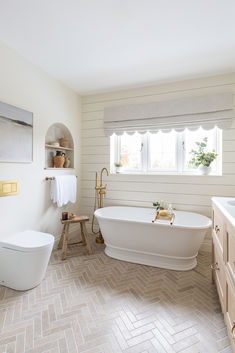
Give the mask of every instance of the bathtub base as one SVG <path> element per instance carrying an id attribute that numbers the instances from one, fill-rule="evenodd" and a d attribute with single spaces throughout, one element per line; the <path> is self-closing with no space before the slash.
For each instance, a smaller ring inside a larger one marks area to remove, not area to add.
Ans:
<path id="1" fill-rule="evenodd" d="M 156 267 L 167 269 L 174 270 L 186 271 L 195 268 L 197 264 L 196 255 L 192 257 L 186 257 L 184 258 L 167 256 L 156 254 L 143 252 L 127 249 L 112 246 L 106 243 L 105 253 L 109 256 L 116 259 L 124 261 Z"/>

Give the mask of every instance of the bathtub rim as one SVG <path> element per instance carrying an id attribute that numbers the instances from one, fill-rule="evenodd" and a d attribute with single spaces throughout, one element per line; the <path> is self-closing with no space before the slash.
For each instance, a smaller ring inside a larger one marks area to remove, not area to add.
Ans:
<path id="1" fill-rule="evenodd" d="M 199 216 L 206 217 L 208 220 L 209 225 L 201 226 L 193 226 L 179 225 L 175 225 L 173 222 L 173 225 L 170 225 L 169 222 L 164 223 L 160 223 L 154 222 L 156 223 L 145 221 L 134 220 L 124 219 L 126 218 L 120 219 L 110 217 L 106 217 L 96 213 L 102 212 L 102 210 L 109 208 L 135 208 L 153 209 L 151 208 L 146 207 L 126 206 L 108 206 L 106 207 L 100 208 L 95 210 L 94 214 L 96 218 L 98 218 L 116 222 L 117 222 L 140 223 L 155 226 L 169 227 L 181 229 L 199 230 L 202 229 L 210 229 L 212 226 L 212 220 L 208 217 L 194 212 L 182 211 L 177 211 L 177 210 L 174 212 L 179 212 L 186 213 L 195 214 Z"/>

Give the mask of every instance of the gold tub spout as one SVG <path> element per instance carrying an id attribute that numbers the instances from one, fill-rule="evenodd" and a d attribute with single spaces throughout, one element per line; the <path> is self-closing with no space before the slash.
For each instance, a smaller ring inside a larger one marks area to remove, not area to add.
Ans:
<path id="1" fill-rule="evenodd" d="M 106 167 L 102 168 L 100 175 L 100 186 L 102 186 L 102 176 L 104 171 L 106 171 L 107 176 L 109 176 L 109 173 Z"/>

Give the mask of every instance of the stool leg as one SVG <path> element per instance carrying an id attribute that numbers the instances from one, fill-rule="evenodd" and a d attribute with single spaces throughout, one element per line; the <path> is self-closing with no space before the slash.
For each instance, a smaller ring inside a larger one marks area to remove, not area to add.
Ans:
<path id="1" fill-rule="evenodd" d="M 62 256 L 61 259 L 64 260 L 66 259 L 67 251 L 68 234 L 69 230 L 69 224 L 66 224 L 65 227 L 65 232 L 63 238 L 62 252 Z"/>
<path id="2" fill-rule="evenodd" d="M 86 227 L 85 222 L 81 222 L 81 224 L 83 231 L 84 236 L 88 251 L 89 254 L 92 254 L 93 253 L 89 240 L 89 238 Z"/>
<path id="3" fill-rule="evenodd" d="M 66 226 L 64 223 L 62 232 L 58 245 L 58 247 L 56 248 L 61 249 L 62 248 L 63 240 L 65 232 L 65 226 Z"/>
<path id="4" fill-rule="evenodd" d="M 81 232 L 82 241 L 85 245 L 86 243 L 86 241 L 84 235 L 82 224 L 82 222 L 80 222 L 80 226 Z"/>

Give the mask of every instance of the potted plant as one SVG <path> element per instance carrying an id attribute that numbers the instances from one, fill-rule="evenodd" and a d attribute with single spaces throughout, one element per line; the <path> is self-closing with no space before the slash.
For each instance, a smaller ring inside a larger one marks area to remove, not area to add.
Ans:
<path id="1" fill-rule="evenodd" d="M 118 162 L 114 164 L 116 169 L 116 173 L 119 173 L 120 171 L 121 166 L 122 168 L 122 164 L 119 162 Z"/>
<path id="2" fill-rule="evenodd" d="M 215 150 L 212 150 L 212 152 L 207 152 L 206 150 L 208 138 L 206 137 L 204 138 L 203 138 L 202 142 L 196 142 L 197 148 L 198 146 L 197 150 L 193 150 L 190 152 L 193 156 L 191 160 L 190 159 L 190 164 L 198 168 L 199 168 L 200 173 L 203 175 L 208 175 L 211 171 L 211 164 L 215 159 L 219 155 L 215 153 Z"/>

